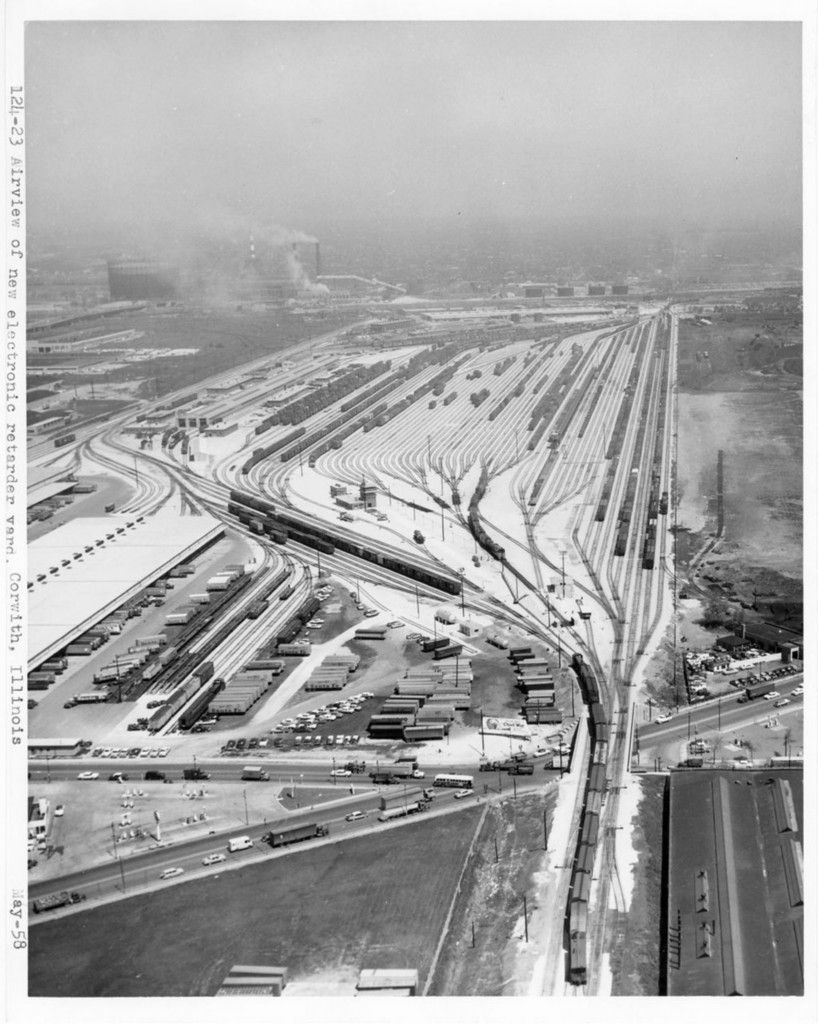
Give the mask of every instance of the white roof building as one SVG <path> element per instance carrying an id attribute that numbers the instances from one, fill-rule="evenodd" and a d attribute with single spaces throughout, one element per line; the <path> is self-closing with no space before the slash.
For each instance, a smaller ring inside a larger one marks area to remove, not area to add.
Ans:
<path id="1" fill-rule="evenodd" d="M 211 516 L 181 516 L 175 513 L 160 512 L 152 516 L 112 515 L 101 517 L 80 517 L 32 542 L 28 549 L 28 664 L 30 670 L 55 653 L 157 578 L 222 534 L 224 526 Z"/>

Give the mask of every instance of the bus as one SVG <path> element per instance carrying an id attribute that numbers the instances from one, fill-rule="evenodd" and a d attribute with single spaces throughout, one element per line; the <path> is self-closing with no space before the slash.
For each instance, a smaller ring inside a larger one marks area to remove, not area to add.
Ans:
<path id="1" fill-rule="evenodd" d="M 445 787 L 463 789 L 473 788 L 473 777 L 465 775 L 445 774 L 435 775 L 433 785 L 436 787 Z"/>

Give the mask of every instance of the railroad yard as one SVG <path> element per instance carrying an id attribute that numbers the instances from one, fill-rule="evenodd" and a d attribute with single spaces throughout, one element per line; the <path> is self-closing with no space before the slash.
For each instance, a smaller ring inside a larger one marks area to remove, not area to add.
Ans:
<path id="1" fill-rule="evenodd" d="M 76 480 L 95 497 L 66 543 L 79 549 L 60 558 L 61 519 L 35 518 L 32 540 L 41 545 L 43 571 L 28 584 L 34 608 L 60 591 L 83 605 L 75 629 L 46 631 L 30 662 L 30 788 L 49 823 L 29 845 L 36 899 L 75 877 L 81 901 L 56 908 L 55 917 L 116 921 L 110 901 L 133 900 L 179 873 L 173 892 L 213 887 L 226 856 L 226 878 L 261 871 L 259 849 L 297 843 L 288 859 L 305 871 L 329 841 L 344 864 L 356 843 L 391 850 L 424 829 L 413 817 L 431 808 L 441 834 L 478 800 L 493 818 L 545 787 L 547 812 L 525 828 L 554 841 L 516 862 L 512 874 L 531 902 L 531 937 L 509 905 L 473 942 L 504 945 L 517 994 L 605 994 L 624 984 L 619 953 L 634 890 L 630 876 L 640 854 L 623 824 L 636 814 L 629 772 L 687 762 L 706 729 L 652 736 L 651 660 L 675 619 L 674 482 L 678 316 L 672 307 L 656 306 L 573 325 L 459 325 L 425 338 L 423 325 L 376 336 L 340 329 L 183 390 L 142 402 L 101 429 L 78 429 L 34 450 L 64 494 Z M 342 991 L 355 956 L 322 975 L 298 931 L 279 947 L 294 972 L 292 994 Z M 452 906 L 455 941 L 466 949 L 473 894 L 492 890 L 484 830 L 479 843 L 481 872 Z M 208 966 L 168 983 L 145 961 L 158 991 L 193 994 L 210 990 L 222 963 L 213 953 Z M 443 958 L 432 991 L 466 991 L 473 975 L 459 958 Z M 187 526 L 190 541 L 161 553 L 149 527 L 171 513 Z M 44 962 L 64 926 L 38 921 L 33 933 L 34 963 Z M 106 570 L 105 592 L 76 589 L 91 553 Z M 256 852 L 244 867 L 231 851 L 202 866 L 244 831 Z M 751 739 L 756 758 L 778 756 L 780 743 Z M 102 988 L 127 994 L 129 982 L 117 974 Z M 363 868 L 348 875 L 353 895 L 365 884 Z M 84 994 L 93 972 L 72 981 L 72 994 Z M 501 985 L 493 974 L 482 979 L 486 994 Z M 788 729 L 787 748 L 801 743 L 799 730 Z M 429 967 L 425 954 L 402 966 Z M 724 730 L 719 754 L 733 742 Z"/>

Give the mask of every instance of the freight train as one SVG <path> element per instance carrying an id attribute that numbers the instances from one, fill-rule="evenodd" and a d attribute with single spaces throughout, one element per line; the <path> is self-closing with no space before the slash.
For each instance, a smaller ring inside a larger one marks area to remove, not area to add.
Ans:
<path id="1" fill-rule="evenodd" d="M 580 834 L 571 876 L 570 893 L 567 912 L 569 947 L 568 968 L 568 981 L 575 985 L 584 985 L 587 981 L 587 963 L 588 905 L 591 880 L 600 834 L 600 816 L 607 789 L 607 768 L 610 727 L 601 698 L 599 686 L 593 671 L 585 662 L 581 654 L 573 654 L 573 666 L 584 701 L 588 707 L 592 756 L 586 787 L 581 819 Z"/>
<path id="2" fill-rule="evenodd" d="M 236 490 L 230 490 L 228 512 L 247 526 L 253 521 L 259 522 L 264 532 L 279 544 L 289 539 L 329 555 L 338 550 L 450 594 L 459 594 L 461 590 L 461 579 L 441 568 L 430 566 L 422 560 L 367 538 L 360 538 L 318 521 L 309 521 L 302 515 L 277 508 L 270 501 Z"/>

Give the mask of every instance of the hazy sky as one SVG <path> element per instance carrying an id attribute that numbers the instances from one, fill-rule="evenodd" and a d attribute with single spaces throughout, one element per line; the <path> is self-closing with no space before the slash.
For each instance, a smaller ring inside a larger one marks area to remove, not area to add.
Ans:
<path id="1" fill-rule="evenodd" d="M 799 221 L 801 180 L 800 27 L 794 23 L 116 23 L 31 23 L 27 29 L 28 223 L 32 230 L 138 224 L 196 225 L 262 217 L 320 234 L 322 224 L 356 218 L 382 225 L 453 219 L 518 218 L 606 223 L 619 217 L 674 226 L 690 222 Z"/>

